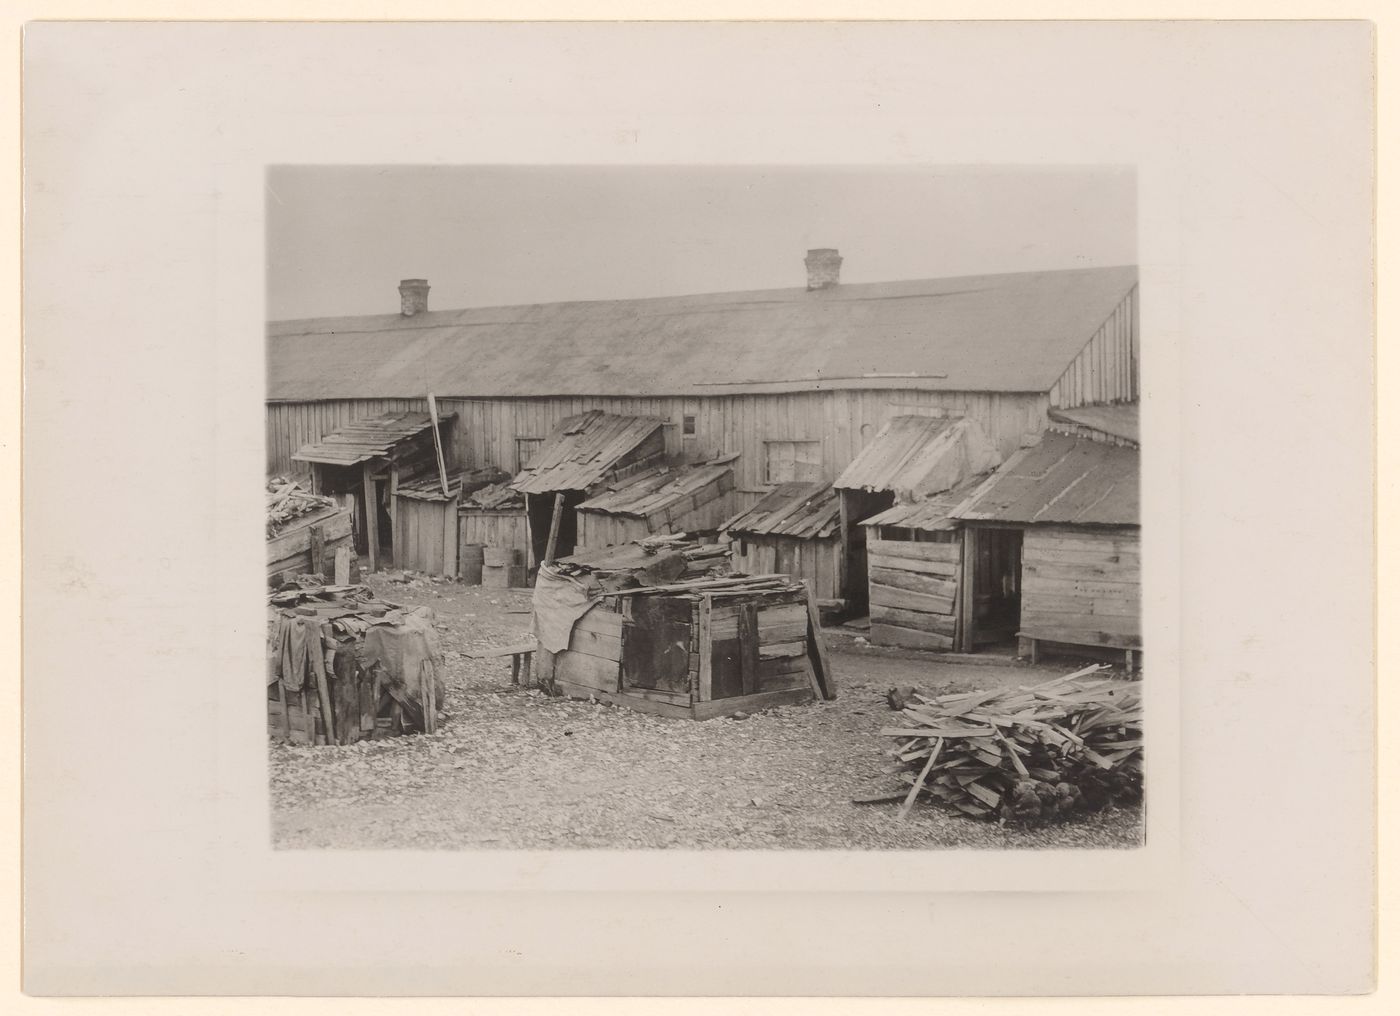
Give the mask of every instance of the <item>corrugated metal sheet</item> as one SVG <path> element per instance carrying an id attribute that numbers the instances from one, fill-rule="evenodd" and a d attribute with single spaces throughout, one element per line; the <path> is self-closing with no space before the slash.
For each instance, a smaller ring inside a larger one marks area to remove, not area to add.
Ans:
<path id="1" fill-rule="evenodd" d="M 840 515 L 839 496 L 831 484 L 820 482 L 796 482 L 781 484 L 749 508 L 727 521 L 720 529 L 743 535 L 778 535 L 799 538 L 823 538 L 832 536 L 839 529 Z"/>
<path id="2" fill-rule="evenodd" d="M 953 512 L 973 495 L 988 480 L 988 474 L 979 474 L 966 480 L 955 488 L 918 501 L 898 503 L 889 509 L 865 520 L 861 524 L 865 526 L 891 526 L 932 532 L 957 528 L 958 522 L 951 517 Z"/>
<path id="3" fill-rule="evenodd" d="M 569 490 L 586 490 L 604 478 L 617 462 L 639 446 L 665 424 L 661 418 L 621 416 L 591 411 L 565 419 L 544 442 L 530 461 L 513 480 L 511 486 L 523 493 L 541 493 Z"/>
<path id="4" fill-rule="evenodd" d="M 294 460 L 339 465 L 352 465 L 387 455 L 394 446 L 432 428 L 431 417 L 426 412 L 401 411 L 356 420 L 332 432 L 316 442 L 304 445 L 290 457 Z M 450 420 L 456 415 L 440 413 L 440 420 Z"/>
<path id="5" fill-rule="evenodd" d="M 1047 432 L 1039 443 L 1016 454 L 986 482 L 985 488 L 954 513 L 955 518 L 1023 523 L 1065 523 L 1111 525 L 1139 525 L 1139 450 L 1111 445 L 1084 438 Z"/>
<path id="6" fill-rule="evenodd" d="M 1137 445 L 1139 441 L 1139 405 L 1135 403 L 1113 405 L 1085 406 L 1072 409 L 1052 409 L 1048 414 L 1052 423 L 1058 422 L 1093 431 Z"/>
<path id="7" fill-rule="evenodd" d="M 443 397 L 693 395 L 841 388 L 919 388 L 938 391 L 1048 392 L 1137 283 L 1135 266 L 835 286 L 825 290 L 788 289 L 646 299 L 560 303 L 426 312 L 407 319 L 398 314 L 276 322 L 268 324 L 269 401 L 413 397 L 431 390 Z"/>
<path id="8" fill-rule="evenodd" d="M 1001 460 L 996 448 L 979 425 L 971 419 L 941 419 L 925 416 L 905 415 L 892 418 L 841 474 L 834 484 L 837 488 L 872 491 L 893 491 L 903 499 L 913 500 L 949 489 L 973 475 L 987 472 L 999 465 Z"/>
<path id="9" fill-rule="evenodd" d="M 602 493 L 580 504 L 576 510 L 619 515 L 642 519 L 670 508 L 719 482 L 727 475 L 732 476 L 732 464 L 738 455 L 728 455 L 706 463 L 683 467 L 661 467 L 626 479 L 611 486 Z"/>

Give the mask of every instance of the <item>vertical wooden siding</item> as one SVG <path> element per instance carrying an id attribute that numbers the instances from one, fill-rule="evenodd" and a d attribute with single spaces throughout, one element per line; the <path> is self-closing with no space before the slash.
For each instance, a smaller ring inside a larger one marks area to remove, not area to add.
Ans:
<path id="1" fill-rule="evenodd" d="M 1050 391 L 1050 405 L 1057 408 L 1072 408 L 1084 405 L 1137 400 L 1139 393 L 1139 377 L 1138 290 L 1135 286 L 1094 335 Z"/>
<path id="2" fill-rule="evenodd" d="M 940 411 L 970 416 L 981 424 L 1006 458 L 1018 448 L 1023 435 L 1045 430 L 1047 397 L 1038 393 L 938 392 L 900 389 L 835 391 L 731 396 L 643 398 L 577 397 L 497 399 L 438 399 L 440 409 L 457 413 L 453 426 L 453 456 L 464 469 L 495 465 L 511 473 L 518 471 L 516 438 L 546 437 L 564 418 L 593 409 L 627 415 L 656 415 L 675 424 L 665 428 L 668 455 L 682 451 L 681 422 L 684 415 L 696 416 L 696 436 L 685 440 L 685 453 L 701 457 L 727 452 L 741 453 L 734 470 L 740 508 L 750 503 L 764 487 L 764 443 L 775 440 L 813 440 L 821 443 L 821 467 L 824 478 L 834 479 L 892 416 Z M 289 458 L 295 450 L 358 418 L 396 410 L 426 409 L 425 399 L 366 399 L 267 404 L 267 467 L 272 474 L 306 472 Z"/>

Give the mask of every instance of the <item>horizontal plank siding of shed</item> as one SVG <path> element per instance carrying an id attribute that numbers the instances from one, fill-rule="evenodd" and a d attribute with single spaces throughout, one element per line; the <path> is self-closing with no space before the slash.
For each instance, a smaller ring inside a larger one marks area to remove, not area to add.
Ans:
<path id="1" fill-rule="evenodd" d="M 1136 532 L 1120 530 L 1103 532 L 1072 527 L 1029 527 L 1025 530 L 1023 550 L 1021 635 L 1062 643 L 1141 649 L 1141 584 L 1139 542 Z"/>

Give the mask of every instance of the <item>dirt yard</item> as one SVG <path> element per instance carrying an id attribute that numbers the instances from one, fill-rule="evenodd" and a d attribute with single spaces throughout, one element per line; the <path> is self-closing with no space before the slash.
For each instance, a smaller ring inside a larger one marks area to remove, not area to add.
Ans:
<path id="1" fill-rule="evenodd" d="M 1068 668 L 949 663 L 936 658 L 864 648 L 846 636 L 829 640 L 840 694 L 834 703 L 781 707 L 741 719 L 673 720 L 511 687 L 509 659 L 469 661 L 465 651 L 519 641 L 530 633 L 529 590 L 496 591 L 419 578 L 400 584 L 376 576 L 373 585 L 384 600 L 433 607 L 448 665 L 447 719 L 435 735 L 403 737 L 342 747 L 271 746 L 270 761 L 274 843 L 280 848 L 561 848 L 898 849 L 952 847 L 1135 847 L 1142 841 L 1141 809 L 1113 809 L 1067 824 L 1034 831 L 1012 830 L 950 814 L 920 801 L 905 821 L 896 820 L 896 804 L 854 805 L 852 798 L 898 787 L 888 772 L 890 739 L 876 735 L 893 717 L 884 697 L 890 687 L 916 686 L 926 691 L 959 691 L 1052 679 Z"/>

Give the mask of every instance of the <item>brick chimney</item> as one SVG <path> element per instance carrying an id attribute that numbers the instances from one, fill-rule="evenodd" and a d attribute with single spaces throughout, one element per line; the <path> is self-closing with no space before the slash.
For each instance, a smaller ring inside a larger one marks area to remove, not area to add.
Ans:
<path id="1" fill-rule="evenodd" d="M 843 260 L 835 248 L 809 249 L 805 261 L 808 276 L 807 291 L 830 288 L 839 284 L 840 268 Z"/>
<path id="2" fill-rule="evenodd" d="M 406 279 L 401 281 L 398 288 L 401 296 L 401 314 L 406 317 L 410 317 L 428 310 L 428 295 L 430 287 L 426 279 Z"/>

